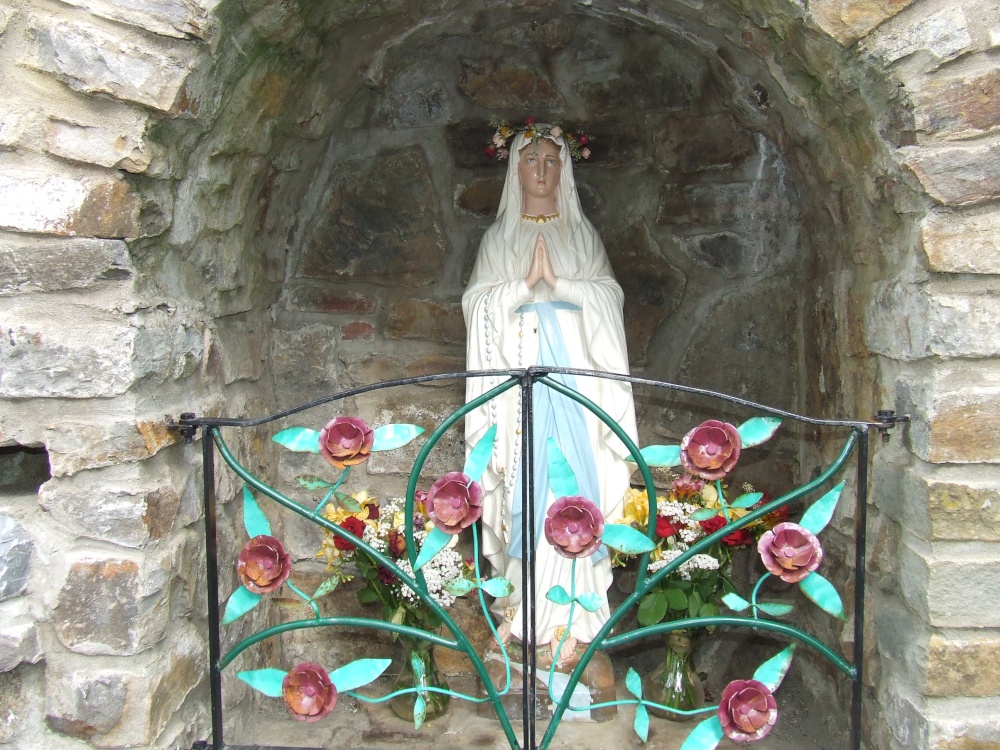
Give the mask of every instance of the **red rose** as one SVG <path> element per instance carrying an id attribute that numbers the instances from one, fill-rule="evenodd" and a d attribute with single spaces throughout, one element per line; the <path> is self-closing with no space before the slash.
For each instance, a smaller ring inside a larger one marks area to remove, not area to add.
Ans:
<path id="1" fill-rule="evenodd" d="M 377 520 L 380 516 L 380 510 L 378 504 L 373 502 L 365 506 L 368 511 L 368 516 L 367 516 L 369 520 Z"/>
<path id="2" fill-rule="evenodd" d="M 399 532 L 395 529 L 390 529 L 388 536 L 388 547 L 391 554 L 397 558 L 402 557 L 406 551 L 406 540 L 405 535 Z"/>
<path id="3" fill-rule="evenodd" d="M 656 530 L 655 532 L 658 537 L 665 538 L 672 536 L 679 530 L 670 521 L 670 520 L 662 516 L 658 516 L 656 523 Z"/>
<path id="4" fill-rule="evenodd" d="M 380 564 L 377 570 L 377 577 L 380 582 L 385 585 L 392 585 L 396 580 L 396 576 L 386 567 Z"/>
<path id="5" fill-rule="evenodd" d="M 524 124 L 526 125 L 530 125 L 535 123 L 535 118 L 531 117 L 527 117 L 526 119 L 525 117 Z"/>
<path id="6" fill-rule="evenodd" d="M 751 545 L 754 540 L 752 535 L 746 528 L 743 528 L 723 537 L 722 542 L 729 546 L 736 546 Z"/>
<path id="7" fill-rule="evenodd" d="M 587 145 L 589 142 L 589 138 L 585 135 L 581 135 L 578 140 L 579 144 L 582 145 Z"/>
<path id="8" fill-rule="evenodd" d="M 711 518 L 699 521 L 699 523 L 706 535 L 710 534 L 720 529 L 726 525 L 726 519 L 721 515 L 717 515 Z"/>
<path id="9" fill-rule="evenodd" d="M 355 536 L 360 538 L 363 534 L 365 527 L 364 522 L 353 516 L 344 520 L 339 526 Z M 352 542 L 346 539 L 339 537 L 334 537 L 334 544 L 337 549 L 343 551 L 351 551 L 357 546 Z"/>

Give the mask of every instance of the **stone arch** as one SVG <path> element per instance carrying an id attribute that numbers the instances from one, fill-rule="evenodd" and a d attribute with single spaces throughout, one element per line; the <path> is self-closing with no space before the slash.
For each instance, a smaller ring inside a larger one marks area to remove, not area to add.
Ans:
<path id="1" fill-rule="evenodd" d="M 995 465 L 1000 434 L 996 331 L 1000 176 L 996 62 L 1000 16 L 987 0 L 872 3 L 865 0 L 730 2 L 565 3 L 270 3 L 263 0 L 137 5 L 83 0 L 55 8 L 40 2 L 0 5 L 0 63 L 12 83 L 0 98 L 0 308 L 3 312 L 0 444 L 46 445 L 52 476 L 36 497 L 5 498 L 2 513 L 28 519 L 37 550 L 32 586 L 7 602 L 18 625 L 6 629 L 15 694 L 46 694 L 45 721 L 18 707 L 15 741 L 30 743 L 53 731 L 101 745 L 167 746 L 206 734 L 198 685 L 205 657 L 198 631 L 198 535 L 189 456 L 164 428 L 164 413 L 265 411 L 310 389 L 454 365 L 461 343 L 454 305 L 471 239 L 489 220 L 491 177 L 472 157 L 486 136 L 472 128 L 485 112 L 518 115 L 527 100 L 540 111 L 588 119 L 609 149 L 580 175 L 604 230 L 624 250 L 619 257 L 641 322 L 662 315 L 659 328 L 634 327 L 645 372 L 775 402 L 768 363 L 781 353 L 795 364 L 781 385 L 795 394 L 789 405 L 811 414 L 865 416 L 887 404 L 914 416 L 905 446 L 895 442 L 877 455 L 877 656 L 869 679 L 874 717 L 868 733 L 872 747 L 944 748 L 999 741 L 988 707 L 1000 688 L 983 664 L 998 650 L 995 615 L 982 608 L 998 569 Z M 733 325 L 741 297 L 777 303 L 808 336 L 776 353 L 767 310 Z M 393 288 L 370 258 L 325 252 L 354 243 L 392 254 L 420 236 L 421 263 L 390 267 L 410 288 Z M 732 212 L 748 211 L 747 191 L 757 163 L 769 169 L 768 196 L 781 211 L 733 226 Z M 117 628 L 81 614 L 78 603 L 113 589 L 129 614 Z M 751 352 L 744 381 L 710 367 L 704 353 L 721 337 L 730 349 Z M 624 197 L 601 190 L 601 175 L 628 176 L 647 189 Z M 435 195 L 406 205 L 407 225 L 390 222 L 402 195 Z M 794 278 L 808 279 L 814 292 L 781 296 Z M 690 309 L 704 326 L 670 326 Z M 372 358 L 370 349 L 387 342 L 399 356 Z M 60 563 L 44 563 L 49 546 L 67 551 Z M 97 709 L 82 698 L 96 690 L 108 698 Z M 566 49 L 587 75 L 569 76 Z M 450 74 L 434 78 L 430 59 Z"/>

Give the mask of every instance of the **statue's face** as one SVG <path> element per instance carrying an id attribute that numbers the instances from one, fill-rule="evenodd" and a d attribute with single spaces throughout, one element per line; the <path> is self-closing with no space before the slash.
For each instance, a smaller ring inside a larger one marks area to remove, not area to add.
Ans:
<path id="1" fill-rule="evenodd" d="M 559 154 L 559 147 L 552 141 L 543 137 L 537 144 L 530 143 L 520 151 L 518 170 L 520 183 L 526 195 L 536 198 L 548 198 L 554 195 L 559 185 L 561 174 L 561 160 Z"/>

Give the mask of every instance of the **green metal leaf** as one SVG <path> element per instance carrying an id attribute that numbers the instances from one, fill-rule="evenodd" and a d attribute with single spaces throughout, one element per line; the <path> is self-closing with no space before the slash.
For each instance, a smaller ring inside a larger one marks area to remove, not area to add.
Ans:
<path id="1" fill-rule="evenodd" d="M 360 659 L 351 662 L 329 673 L 331 681 L 336 687 L 338 692 L 341 693 L 368 685 L 382 675 L 391 664 L 391 659 Z"/>
<path id="2" fill-rule="evenodd" d="M 691 521 L 699 521 L 711 519 L 718 515 L 720 511 L 719 509 L 704 508 L 694 511 L 690 516 Z"/>
<path id="3" fill-rule="evenodd" d="M 665 593 L 661 591 L 655 591 L 642 598 L 637 613 L 637 618 L 640 625 L 645 626 L 656 624 L 663 620 L 667 612 L 667 599 Z"/>
<path id="4" fill-rule="evenodd" d="M 476 588 L 476 586 L 474 582 L 465 578 L 457 577 L 445 583 L 444 586 L 445 590 L 452 595 L 458 597 L 463 596 Z"/>
<path id="5" fill-rule="evenodd" d="M 714 750 L 725 736 L 723 732 L 719 719 L 716 715 L 699 723 L 689 735 L 679 750 Z"/>
<path id="6" fill-rule="evenodd" d="M 386 451 L 404 446 L 426 431 L 424 428 L 411 424 L 388 424 L 374 429 L 372 451 Z"/>
<path id="7" fill-rule="evenodd" d="M 361 510 L 361 504 L 354 498 L 343 493 L 337 492 L 336 495 L 336 501 L 339 506 L 350 513 L 359 513 Z M 349 470 L 349 466 L 345 471 Z"/>
<path id="8" fill-rule="evenodd" d="M 229 624 L 235 621 L 255 607 L 261 601 L 262 595 L 249 591 L 245 586 L 241 586 L 232 593 L 227 602 L 224 613 L 222 624 Z"/>
<path id="9" fill-rule="evenodd" d="M 605 524 L 602 540 L 605 545 L 626 554 L 634 555 L 648 552 L 656 547 L 656 543 L 643 532 L 624 524 Z"/>
<path id="10" fill-rule="evenodd" d="M 546 595 L 547 599 L 559 605 L 568 605 L 572 600 L 569 593 L 560 585 L 556 585 L 549 589 Z"/>
<path id="11" fill-rule="evenodd" d="M 547 441 L 547 450 L 549 477 L 549 483 L 556 498 L 579 495 L 578 484 L 574 473 L 555 440 L 550 437 Z"/>
<path id="12" fill-rule="evenodd" d="M 832 584 L 818 573 L 813 572 L 798 584 L 800 588 L 806 596 L 826 612 L 842 620 L 846 618 L 841 598 Z"/>
<path id="13" fill-rule="evenodd" d="M 735 593 L 729 593 L 722 597 L 722 602 L 730 609 L 737 612 L 743 611 L 750 607 L 750 603 Z"/>
<path id="14" fill-rule="evenodd" d="M 591 591 L 580 594 L 577 598 L 577 602 L 586 610 L 592 613 L 598 611 L 605 603 L 605 598 L 596 592 Z"/>
<path id="15" fill-rule="evenodd" d="M 277 669 L 262 669 L 258 670 L 238 672 L 236 676 L 251 687 L 272 698 L 283 697 L 282 685 L 287 672 Z"/>
<path id="16" fill-rule="evenodd" d="M 792 643 L 781 652 L 764 663 L 754 672 L 753 679 L 765 685 L 773 692 L 778 688 L 786 675 L 791 663 L 796 644 Z"/>
<path id="17" fill-rule="evenodd" d="M 634 668 L 630 667 L 627 673 L 625 681 L 626 687 L 632 695 L 639 699 L 642 699 L 642 687 L 641 678 Z"/>
<path id="18" fill-rule="evenodd" d="M 763 492 L 755 492 L 741 495 L 729 503 L 729 507 L 742 509 L 749 508 L 761 500 L 763 496 Z"/>
<path id="19" fill-rule="evenodd" d="M 679 611 L 688 609 L 688 597 L 683 591 L 673 588 L 668 588 L 665 592 L 669 609 Z"/>
<path id="20" fill-rule="evenodd" d="M 272 437 L 272 441 L 290 450 L 297 452 L 302 452 L 319 453 L 319 432 L 315 430 L 302 427 L 291 427 L 277 433 Z"/>
<path id="21" fill-rule="evenodd" d="M 340 582 L 340 579 L 336 577 L 332 577 L 325 580 L 316 590 L 312 596 L 312 600 L 316 600 L 330 593 L 336 589 Z"/>
<path id="22" fill-rule="evenodd" d="M 422 688 L 425 684 L 426 671 L 425 670 L 424 663 L 419 654 L 415 651 L 410 653 L 410 661 L 415 677 L 415 683 Z"/>
<path id="23" fill-rule="evenodd" d="M 679 465 L 681 462 L 679 445 L 652 445 L 641 449 L 640 453 L 649 467 L 671 467 Z M 630 455 L 626 460 L 634 462 Z"/>
<path id="24" fill-rule="evenodd" d="M 267 518 L 256 501 L 248 486 L 244 483 L 243 492 L 243 506 L 244 526 L 250 538 L 262 535 L 272 536 L 271 527 Z"/>
<path id="25" fill-rule="evenodd" d="M 764 443 L 772 437 L 782 422 L 781 418 L 773 417 L 756 417 L 748 420 L 740 425 L 737 429 L 742 441 L 743 448 L 752 447 Z"/>
<path id="26" fill-rule="evenodd" d="M 462 471 L 474 481 L 480 480 L 488 464 L 493 451 L 497 429 L 497 425 L 492 425 L 477 443 L 467 458 Z"/>
<path id="27" fill-rule="evenodd" d="M 313 491 L 330 488 L 333 484 L 315 475 L 301 475 L 295 477 L 295 481 L 307 490 Z"/>
<path id="28" fill-rule="evenodd" d="M 831 519 L 846 482 L 841 482 L 809 507 L 799 522 L 800 526 L 817 535 L 826 527 Z"/>
<path id="29" fill-rule="evenodd" d="M 496 577 L 484 581 L 481 586 L 482 590 L 495 598 L 502 598 L 510 595 L 514 590 L 514 586 L 508 579 L 501 577 Z"/>
<path id="30" fill-rule="evenodd" d="M 644 743 L 648 740 L 649 724 L 649 717 L 647 709 L 643 704 L 637 705 L 633 724 L 633 729 L 638 736 Z"/>
<path id="31" fill-rule="evenodd" d="M 413 711 L 414 725 L 415 729 L 420 729 L 426 717 L 426 703 L 423 697 L 418 694 L 415 700 Z"/>
<path id="32" fill-rule="evenodd" d="M 435 527 L 428 534 L 419 553 L 414 568 L 417 571 L 429 562 L 443 549 L 450 543 L 452 537 L 444 532 L 439 527 Z"/>
<path id="33" fill-rule="evenodd" d="M 794 609 L 793 605 L 779 603 L 761 602 L 756 605 L 763 612 L 774 617 L 780 617 L 789 613 Z"/>

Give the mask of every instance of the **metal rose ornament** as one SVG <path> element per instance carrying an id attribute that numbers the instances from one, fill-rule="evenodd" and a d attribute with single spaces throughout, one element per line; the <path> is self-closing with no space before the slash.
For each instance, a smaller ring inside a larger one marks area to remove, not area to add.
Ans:
<path id="1" fill-rule="evenodd" d="M 718 711 L 718 716 L 723 732 L 728 738 L 737 743 L 746 743 L 760 740 L 770 732 L 777 719 L 777 705 L 771 690 L 761 682 L 752 680 L 734 680 L 723 690 Z"/>
<path id="2" fill-rule="evenodd" d="M 789 583 L 797 583 L 803 580 L 818 568 L 823 558 L 823 549 L 817 537 L 811 532 L 796 523 L 785 522 L 777 524 L 774 528 L 764 533 L 758 543 L 758 550 L 765 566 L 769 572 Z"/>
<path id="3" fill-rule="evenodd" d="M 477 521 L 482 516 L 482 506 L 483 492 L 480 485 L 463 472 L 449 472 L 435 481 L 428 492 L 424 502 L 429 516 L 440 530 L 449 535 L 457 535 Z"/>
<path id="4" fill-rule="evenodd" d="M 362 463 L 368 459 L 374 443 L 374 432 L 364 420 L 356 417 L 337 417 L 329 422 L 319 433 L 319 453 L 335 467 L 344 468 Z"/>
<path id="5" fill-rule="evenodd" d="M 544 534 L 547 542 L 553 546 L 558 554 L 570 559 L 588 557 L 599 548 L 605 524 L 602 512 L 593 502 L 582 496 L 566 496 L 555 500 L 548 508 L 544 524 Z"/>
<path id="6" fill-rule="evenodd" d="M 681 462 L 686 472 L 697 475 L 707 480 L 721 479 L 735 467 L 742 448 L 742 440 L 736 427 L 730 424 L 717 420 L 708 420 L 687 433 L 681 441 Z"/>
<path id="7" fill-rule="evenodd" d="M 307 722 L 315 722 L 329 714 L 336 704 L 338 693 L 327 672 L 322 666 L 311 662 L 297 664 L 284 678 L 282 684 L 282 695 L 290 713 L 297 719 Z"/>
<path id="8" fill-rule="evenodd" d="M 279 541 L 270 535 L 259 535 L 249 540 L 240 553 L 237 564 L 237 573 L 242 585 L 253 593 L 264 594 L 273 592 L 285 582 L 291 572 L 291 559 Z"/>

